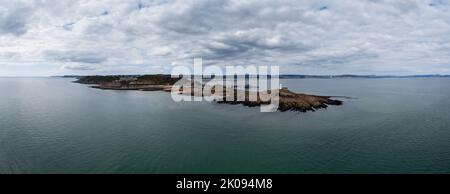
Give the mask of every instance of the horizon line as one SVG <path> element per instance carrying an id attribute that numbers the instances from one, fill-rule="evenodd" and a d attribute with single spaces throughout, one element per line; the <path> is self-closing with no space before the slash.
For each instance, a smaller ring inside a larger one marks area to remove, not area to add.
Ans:
<path id="1" fill-rule="evenodd" d="M 429 76 L 442 77 L 450 77 L 450 74 L 440 74 L 436 73 L 438 74 L 408 74 L 404 75 L 392 74 L 281 74 L 278 76 L 300 76 L 323 77 L 336 77 L 349 76 L 372 77 L 415 77 L 426 76 L 431 77 Z M 0 78 L 33 78 L 64 77 L 70 77 L 93 76 L 131 76 L 154 75 L 170 75 L 172 74 L 167 74 L 158 73 L 154 74 L 97 74 L 79 75 L 75 74 L 57 75 L 0 75 Z M 247 74 L 236 74 L 239 75 L 249 75 Z M 194 75 L 196 74 L 192 74 L 190 75 Z"/>

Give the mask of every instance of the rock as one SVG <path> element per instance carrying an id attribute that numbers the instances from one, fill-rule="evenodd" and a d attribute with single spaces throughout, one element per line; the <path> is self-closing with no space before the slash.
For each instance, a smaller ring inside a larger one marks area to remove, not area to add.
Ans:
<path id="1" fill-rule="evenodd" d="M 180 79 L 176 78 L 171 78 L 170 75 L 145 75 L 143 76 L 86 76 L 78 77 L 76 83 L 89 84 L 95 84 L 93 88 L 109 90 L 131 90 L 154 91 L 159 91 L 172 92 L 172 85 Z M 286 86 L 279 90 L 279 105 L 278 110 L 283 112 L 286 111 L 297 111 L 301 112 L 314 111 L 327 108 L 330 105 L 341 105 L 344 103 L 339 100 L 334 100 L 329 96 L 318 96 L 291 92 Z M 270 101 L 265 101 L 260 99 L 270 99 L 269 96 L 262 96 L 265 95 L 271 95 L 269 94 L 262 94 L 255 91 L 245 91 L 234 88 L 227 88 L 223 86 L 223 94 L 213 94 L 218 103 L 231 104 L 241 104 L 249 107 L 253 107 L 270 104 Z M 190 87 L 186 87 L 179 91 L 181 93 L 179 94 L 203 96 L 202 91 L 203 87 L 201 83 L 196 85 L 200 88 L 195 88 L 193 83 Z M 233 93 L 234 89 L 234 100 L 225 101 L 226 98 Z M 256 100 L 249 100 L 250 95 L 257 96 Z M 211 93 L 215 93 L 214 89 Z M 246 99 L 244 100 L 236 100 L 238 99 Z M 237 96 L 239 95 L 246 95 L 244 96 Z"/>

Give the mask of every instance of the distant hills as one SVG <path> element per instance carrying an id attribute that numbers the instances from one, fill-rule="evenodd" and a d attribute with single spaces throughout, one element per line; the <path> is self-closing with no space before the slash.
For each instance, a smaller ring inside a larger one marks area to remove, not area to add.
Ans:
<path id="1" fill-rule="evenodd" d="M 280 75 L 280 78 L 285 79 L 303 79 L 314 78 L 323 79 L 344 78 L 422 78 L 441 77 L 450 78 L 450 75 L 431 74 L 427 75 L 406 75 L 402 76 L 390 75 L 355 75 L 351 74 L 337 75 L 299 75 L 293 74 L 291 75 Z"/>

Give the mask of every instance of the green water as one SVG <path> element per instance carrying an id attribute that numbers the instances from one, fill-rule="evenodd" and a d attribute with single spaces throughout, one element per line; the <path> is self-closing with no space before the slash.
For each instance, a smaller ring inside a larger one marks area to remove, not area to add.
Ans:
<path id="1" fill-rule="evenodd" d="M 118 91 L 106 91 L 89 88 L 85 85 L 71 83 L 72 79 L 48 78 L 0 78 L 0 173 L 450 173 L 450 79 L 442 78 L 414 79 L 311 79 L 281 80 L 282 84 L 294 91 L 322 95 L 352 96 L 356 99 L 344 99 L 344 106 L 334 107 L 312 113 L 260 113 L 258 108 L 249 108 L 238 105 L 217 104 L 206 102 L 194 102 L 176 103 L 171 100 L 170 94 L 162 92 Z"/>

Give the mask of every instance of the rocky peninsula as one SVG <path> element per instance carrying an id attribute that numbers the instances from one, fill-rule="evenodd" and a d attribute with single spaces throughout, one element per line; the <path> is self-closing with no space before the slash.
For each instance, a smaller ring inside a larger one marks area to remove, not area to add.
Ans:
<path id="1" fill-rule="evenodd" d="M 153 91 L 159 91 L 172 92 L 172 86 L 181 79 L 177 78 L 173 78 L 169 75 L 157 74 L 159 75 L 119 76 L 121 75 L 113 76 L 77 76 L 75 83 L 88 84 L 95 88 L 107 90 L 130 90 Z M 330 105 L 341 105 L 344 103 L 339 100 L 331 99 L 331 96 L 320 96 L 297 93 L 292 92 L 286 88 L 279 89 L 279 104 L 278 111 L 297 111 L 301 112 L 314 111 L 319 109 L 326 108 Z M 223 95 L 220 96 L 225 99 L 227 94 L 231 94 L 231 93 L 235 95 L 232 101 L 219 100 L 218 103 L 235 104 L 240 104 L 251 107 L 259 106 L 270 103 L 270 101 L 261 100 L 265 94 L 256 93 L 257 97 L 257 100 L 249 100 L 249 97 L 253 92 L 246 89 L 244 91 L 233 88 L 228 88 L 223 85 Z M 194 96 L 196 93 L 194 91 L 200 88 L 193 88 L 189 89 L 185 88 L 178 92 L 181 94 Z M 238 98 L 237 94 L 246 95 L 242 98 Z M 200 83 L 201 88 L 205 86 Z M 246 99 L 244 100 L 236 100 L 238 99 Z"/>

